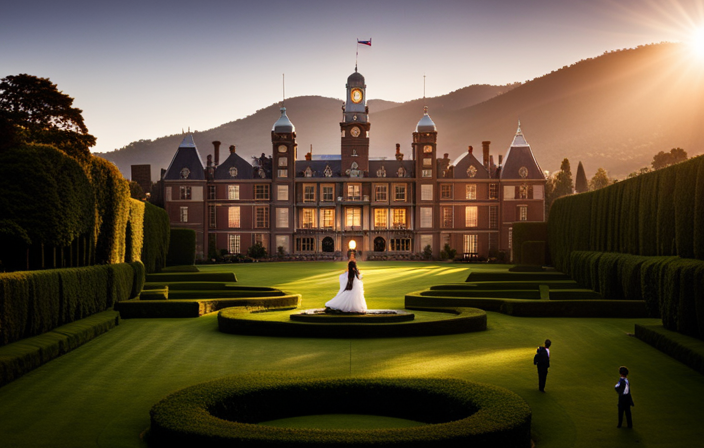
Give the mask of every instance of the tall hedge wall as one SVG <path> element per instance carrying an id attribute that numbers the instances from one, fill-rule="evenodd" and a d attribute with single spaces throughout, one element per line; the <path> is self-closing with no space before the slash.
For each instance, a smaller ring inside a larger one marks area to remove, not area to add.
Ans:
<path id="1" fill-rule="evenodd" d="M 169 247 L 170 235 L 170 225 L 168 215 L 165 210 L 149 203 L 145 203 L 144 216 L 144 228 L 143 232 L 144 240 L 142 251 L 141 259 L 144 264 L 147 273 L 160 272 L 166 265 L 166 261 Z"/>
<path id="2" fill-rule="evenodd" d="M 26 271 L 0 274 L 0 345 L 4 345 L 18 340 L 47 332 L 57 327 L 105 310 L 112 307 L 114 303 L 134 297 L 135 290 L 143 284 L 143 270 L 139 264 L 120 264 L 36 271 Z M 140 285 L 135 285 L 136 280 L 142 282 Z"/>
<path id="3" fill-rule="evenodd" d="M 547 263 L 549 256 L 543 246 L 543 253 L 537 254 L 533 252 L 540 247 L 534 242 L 545 242 L 546 247 L 548 239 L 547 230 L 547 222 L 522 222 L 513 224 L 513 233 L 512 233 L 514 252 L 514 262 L 520 264 L 538 264 L 538 260 L 543 262 L 539 264 Z M 524 242 L 533 242 L 527 246 L 531 252 L 529 253 L 524 253 Z"/>
<path id="4" fill-rule="evenodd" d="M 167 258 L 167 266 L 192 265 L 195 263 L 195 254 L 196 234 L 194 230 L 190 229 L 186 229 L 172 228 L 170 231 L 170 240 Z"/>
<path id="5" fill-rule="evenodd" d="M 627 180 L 597 191 L 560 198 L 552 206 L 548 224 L 548 239 L 554 265 L 560 270 L 569 274 L 582 285 L 597 290 L 609 299 L 645 299 L 650 314 L 661 317 L 666 328 L 704 339 L 704 155 L 679 164 Z"/>
<path id="6" fill-rule="evenodd" d="M 129 211 L 125 232 L 125 254 L 124 261 L 128 263 L 136 261 L 141 261 L 141 256 L 143 251 L 144 237 L 144 226 L 145 204 L 144 202 L 131 198 L 128 199 Z"/>

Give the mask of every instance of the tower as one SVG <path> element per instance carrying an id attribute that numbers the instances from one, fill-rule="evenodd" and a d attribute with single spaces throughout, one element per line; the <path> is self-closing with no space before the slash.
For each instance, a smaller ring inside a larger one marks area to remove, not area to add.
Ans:
<path id="1" fill-rule="evenodd" d="M 369 136 L 370 124 L 368 120 L 368 108 L 366 104 L 366 87 L 364 77 L 355 70 L 354 74 L 349 75 L 346 86 L 346 100 L 343 109 L 343 120 L 340 124 L 341 132 L 341 175 L 351 177 L 363 177 L 369 172 Z"/>
<path id="2" fill-rule="evenodd" d="M 420 175 L 421 181 L 434 181 L 437 177 L 436 169 L 437 137 L 437 129 L 434 123 L 428 114 L 427 105 L 424 109 L 424 115 L 419 121 L 413 134 L 413 152 L 416 165 L 416 173 Z"/>
<path id="3" fill-rule="evenodd" d="M 274 181 L 284 181 L 289 180 L 292 182 L 295 177 L 295 162 L 297 155 L 297 149 L 295 127 L 287 116 L 285 107 L 281 107 L 281 117 L 273 125 L 271 134 L 273 149 L 273 158 L 272 177 Z"/>

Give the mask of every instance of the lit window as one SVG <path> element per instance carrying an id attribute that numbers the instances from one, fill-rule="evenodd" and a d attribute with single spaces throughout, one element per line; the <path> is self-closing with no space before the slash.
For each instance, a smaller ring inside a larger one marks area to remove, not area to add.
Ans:
<path id="1" fill-rule="evenodd" d="M 388 226 L 388 209 L 374 209 L 374 229 L 386 229 Z"/>
<path id="2" fill-rule="evenodd" d="M 276 242 L 276 246 L 277 252 L 279 247 L 283 248 L 284 253 L 288 253 L 290 249 L 289 244 L 289 236 L 287 235 L 276 235 L 275 240 Z"/>
<path id="3" fill-rule="evenodd" d="M 240 206 L 233 206 L 228 208 L 228 226 L 231 228 L 240 228 Z"/>
<path id="4" fill-rule="evenodd" d="M 357 227 L 361 226 L 361 208 L 357 207 L 346 208 L 346 223 L 347 227 Z"/>
<path id="5" fill-rule="evenodd" d="M 304 185 L 304 196 L 303 198 L 304 202 L 315 202 L 315 185 Z"/>
<path id="6" fill-rule="evenodd" d="M 477 198 L 477 188 L 476 184 L 467 184 L 466 187 L 466 199 L 469 200 L 476 200 Z"/>
<path id="7" fill-rule="evenodd" d="M 288 201 L 289 199 L 289 189 L 288 185 L 278 185 L 277 188 L 277 199 L 280 201 Z"/>
<path id="8" fill-rule="evenodd" d="M 431 228 L 432 226 L 432 207 L 421 207 L 420 210 L 420 224 L 421 228 Z"/>
<path id="9" fill-rule="evenodd" d="M 477 206 L 467 206 L 466 208 L 465 206 L 466 222 L 466 227 L 477 227 Z"/>
<path id="10" fill-rule="evenodd" d="M 323 228 L 328 229 L 332 229 L 334 226 L 335 209 L 321 209 L 321 223 Z"/>
<path id="11" fill-rule="evenodd" d="M 286 228 L 289 226 L 289 222 L 288 213 L 289 212 L 288 208 L 277 208 L 277 228 Z"/>
<path id="12" fill-rule="evenodd" d="M 379 184 L 375 185 L 375 201 L 382 202 L 384 202 L 388 201 L 388 185 L 386 184 Z"/>
<path id="13" fill-rule="evenodd" d="M 265 206 L 259 206 L 255 208 L 255 228 L 269 228 L 269 207 Z"/>
<path id="14" fill-rule="evenodd" d="M 395 192 L 394 200 L 397 201 L 406 201 L 406 184 L 398 184 L 394 186 Z"/>
<path id="15" fill-rule="evenodd" d="M 528 207 L 526 206 L 518 206 L 518 220 L 521 221 L 527 221 L 528 219 Z"/>
<path id="16" fill-rule="evenodd" d="M 180 207 L 180 222 L 188 222 L 188 207 Z"/>
<path id="17" fill-rule="evenodd" d="M 528 197 L 528 188 L 526 185 L 522 185 L 518 187 L 517 186 L 518 191 L 517 194 L 517 198 L 522 199 L 527 199 Z"/>
<path id="18" fill-rule="evenodd" d="M 234 235 L 230 234 L 229 236 L 228 234 L 228 247 L 229 253 L 236 254 L 240 253 L 241 251 L 241 239 L 240 235 Z"/>
<path id="19" fill-rule="evenodd" d="M 322 197 L 322 201 L 327 202 L 333 202 L 334 200 L 334 187 L 330 185 L 323 185 L 322 187 L 321 185 Z"/>
<path id="20" fill-rule="evenodd" d="M 423 159 L 423 167 L 432 167 L 432 158 L 429 158 L 427 157 Z"/>
<path id="21" fill-rule="evenodd" d="M 452 199 L 453 195 L 452 185 L 450 184 L 442 184 L 441 187 L 441 199 Z"/>
<path id="22" fill-rule="evenodd" d="M 281 167 L 287 167 L 287 157 L 279 157 L 278 162 L 278 166 Z"/>
<path id="23" fill-rule="evenodd" d="M 183 200 L 191 200 L 191 187 L 189 186 L 180 186 L 180 199 Z"/>
<path id="24" fill-rule="evenodd" d="M 399 208 L 395 208 L 394 210 L 393 208 L 393 224 L 394 228 L 405 228 L 406 224 L 406 209 Z"/>
<path id="25" fill-rule="evenodd" d="M 421 200 L 428 201 L 434 200 L 433 199 L 433 185 L 431 184 L 425 184 L 421 185 Z"/>
<path id="26" fill-rule="evenodd" d="M 347 196 L 348 200 L 361 200 L 361 185 L 359 184 L 348 184 L 347 189 L 348 193 Z"/>
<path id="27" fill-rule="evenodd" d="M 313 252 L 315 249 L 315 238 L 296 238 L 296 250 L 299 252 Z"/>
<path id="28" fill-rule="evenodd" d="M 425 178 L 431 178 L 432 176 L 432 170 L 430 169 L 423 169 L 422 172 L 422 177 Z"/>
<path id="29" fill-rule="evenodd" d="M 240 190 L 239 185 L 228 185 L 228 199 L 231 200 L 239 200 L 240 198 Z"/>
<path id="30" fill-rule="evenodd" d="M 284 178 L 288 177 L 288 170 L 286 169 L 278 169 L 277 172 L 277 176 L 280 178 Z"/>
<path id="31" fill-rule="evenodd" d="M 302 228 L 306 229 L 315 228 L 315 209 L 306 208 L 302 210 Z"/>
<path id="32" fill-rule="evenodd" d="M 442 210 L 442 224 L 443 228 L 452 228 L 453 226 L 453 208 L 451 207 L 443 207 Z"/>
<path id="33" fill-rule="evenodd" d="M 490 184 L 489 195 L 489 199 L 498 199 L 498 185 L 496 184 Z"/>
<path id="34" fill-rule="evenodd" d="M 474 234 L 469 235 L 464 235 L 464 253 L 470 253 L 474 254 L 478 253 L 478 235 Z"/>
<path id="35" fill-rule="evenodd" d="M 408 238 L 394 238 L 389 240 L 390 244 L 390 251 L 410 251 L 412 246 L 412 240 Z"/>

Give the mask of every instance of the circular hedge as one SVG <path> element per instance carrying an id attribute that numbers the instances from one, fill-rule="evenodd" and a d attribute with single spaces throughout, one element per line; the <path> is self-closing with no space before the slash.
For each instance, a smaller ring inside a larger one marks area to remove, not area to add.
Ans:
<path id="1" fill-rule="evenodd" d="M 224 378 L 183 389 L 158 402 L 151 411 L 150 445 L 162 447 L 181 446 L 218 447 L 244 446 L 253 447 L 364 447 L 368 446 L 419 447 L 530 447 L 531 410 L 522 398 L 510 391 L 496 386 L 446 378 L 416 378 L 294 379 L 261 375 L 250 375 Z M 266 426 L 257 423 L 284 418 L 322 414 L 373 414 L 419 421 L 428 424 L 409 428 L 354 430 L 297 429 Z"/>
<path id="2" fill-rule="evenodd" d="M 422 321 L 418 319 L 404 322 L 370 323 L 342 322 L 333 318 L 312 322 L 293 321 L 288 318 L 284 320 L 254 318 L 250 310 L 233 307 L 221 310 L 218 315 L 218 327 L 221 332 L 233 334 L 265 336 L 340 338 L 375 338 L 428 336 L 457 334 L 487 330 L 487 317 L 485 311 L 475 308 L 454 308 L 420 307 L 406 308 L 422 311 L 451 314 L 450 318 L 426 320 Z M 272 313 L 278 311 L 263 311 Z"/>
<path id="3" fill-rule="evenodd" d="M 305 310 L 290 315 L 290 320 L 298 322 L 319 323 L 366 323 L 370 324 L 379 323 L 383 323 L 406 322 L 414 320 L 414 314 L 403 310 L 368 310 L 367 313 L 328 313 L 322 308 Z"/>

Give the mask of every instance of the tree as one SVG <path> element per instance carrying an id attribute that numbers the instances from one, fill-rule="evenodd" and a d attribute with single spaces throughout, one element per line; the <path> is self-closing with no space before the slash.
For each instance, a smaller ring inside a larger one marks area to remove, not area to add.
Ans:
<path id="1" fill-rule="evenodd" d="M 566 158 L 562 161 L 560 171 L 556 172 L 553 176 L 548 178 L 546 184 L 546 200 L 545 204 L 546 210 L 546 216 L 549 215 L 549 211 L 552 204 L 555 200 L 563 196 L 570 195 L 574 192 L 574 187 L 569 160 Z"/>
<path id="2" fill-rule="evenodd" d="M 651 164 L 654 170 L 656 170 L 687 160 L 688 156 L 686 151 L 684 149 L 677 147 L 679 148 L 672 148 L 669 153 L 661 151 L 653 157 Z"/>
<path id="3" fill-rule="evenodd" d="M 133 198 L 139 200 L 143 200 L 145 197 L 143 190 L 139 184 L 135 181 L 130 181 L 129 183 L 130 195 Z"/>
<path id="4" fill-rule="evenodd" d="M 266 248 L 262 245 L 261 241 L 252 246 L 248 248 L 247 255 L 255 259 L 266 258 L 268 255 Z"/>
<path id="5" fill-rule="evenodd" d="M 590 191 L 594 191 L 605 187 L 614 183 L 614 180 L 609 177 L 607 171 L 600 167 L 592 178 L 589 183 L 589 187 Z"/>
<path id="6" fill-rule="evenodd" d="M 39 78 L 25 73 L 0 79 L 0 145 L 0 149 L 4 149 L 19 142 L 49 144 L 58 148 L 75 158 L 90 156 L 89 148 L 95 145 L 97 139 L 89 134 L 82 117 L 82 110 L 72 106 L 74 99 L 60 91 L 48 78 Z"/>
<path id="7" fill-rule="evenodd" d="M 578 193 L 582 193 L 588 191 L 589 189 L 588 183 L 584 169 L 581 161 L 579 161 L 575 184 L 575 191 Z"/>

